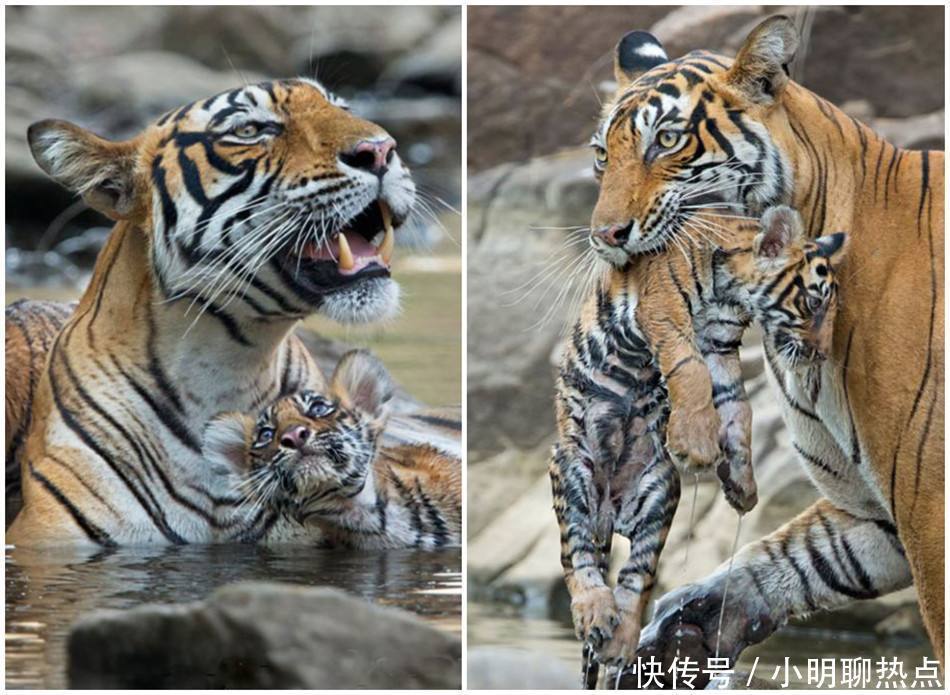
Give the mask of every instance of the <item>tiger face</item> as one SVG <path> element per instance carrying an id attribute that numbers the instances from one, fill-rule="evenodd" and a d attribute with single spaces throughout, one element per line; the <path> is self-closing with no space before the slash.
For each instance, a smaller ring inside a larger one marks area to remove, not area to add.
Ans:
<path id="1" fill-rule="evenodd" d="M 240 477 L 239 489 L 252 500 L 299 517 L 338 509 L 340 505 L 358 496 L 369 483 L 377 450 L 377 443 L 386 421 L 393 388 L 390 378 L 381 363 L 366 352 L 354 351 L 345 356 L 335 371 L 328 394 L 308 390 L 280 398 L 261 411 L 257 418 L 235 412 L 218 416 L 206 428 L 204 438 L 204 456 L 212 464 L 222 465 Z"/>
<path id="2" fill-rule="evenodd" d="M 150 258 L 158 290 L 166 300 L 184 299 L 249 320 L 297 319 L 318 310 L 341 322 L 371 321 L 391 315 L 398 306 L 398 288 L 389 276 L 395 232 L 411 213 L 415 198 L 414 183 L 396 151 L 396 144 L 382 127 L 353 115 L 344 102 L 310 79 L 294 79 L 250 85 L 204 99 L 167 113 L 130 141 L 110 142 L 63 121 L 42 121 L 30 127 L 29 138 L 36 160 L 51 176 L 85 197 L 89 204 L 115 219 L 126 219 L 149 234 Z"/>
<path id="3" fill-rule="evenodd" d="M 806 237 L 803 223 L 798 213 L 785 205 L 768 208 L 761 220 L 761 229 L 753 239 L 751 259 L 736 259 L 735 273 L 750 294 L 748 303 L 754 318 L 764 331 L 766 345 L 786 369 L 793 370 L 813 366 L 831 354 L 834 322 L 838 304 L 836 273 L 846 255 L 848 238 L 845 232 L 837 232 L 811 240 Z"/>
<path id="4" fill-rule="evenodd" d="M 707 52 L 694 52 L 671 62 L 659 42 L 645 31 L 628 34 L 617 46 L 615 57 L 616 96 L 605 108 L 600 126 L 590 142 L 595 154 L 594 170 L 601 187 L 591 223 L 591 245 L 607 261 L 622 268 L 632 255 L 662 249 L 684 226 L 713 239 L 720 232 L 715 213 L 742 212 L 760 214 L 765 207 L 790 200 L 792 179 L 790 165 L 770 135 L 780 93 L 788 78 L 783 69 L 794 51 L 798 36 L 783 23 L 767 21 L 752 33 L 734 62 Z"/>

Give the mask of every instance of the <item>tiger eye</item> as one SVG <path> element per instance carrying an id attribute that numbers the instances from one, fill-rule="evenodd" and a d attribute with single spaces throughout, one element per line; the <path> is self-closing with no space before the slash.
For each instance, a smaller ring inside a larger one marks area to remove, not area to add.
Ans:
<path id="1" fill-rule="evenodd" d="M 599 147 L 595 147 L 595 158 L 598 164 L 602 165 L 606 163 L 608 157 L 606 149 Z"/>
<path id="2" fill-rule="evenodd" d="M 680 134 L 670 130 L 660 131 L 657 137 L 657 143 L 665 149 L 669 149 L 676 145 L 680 138 Z"/>

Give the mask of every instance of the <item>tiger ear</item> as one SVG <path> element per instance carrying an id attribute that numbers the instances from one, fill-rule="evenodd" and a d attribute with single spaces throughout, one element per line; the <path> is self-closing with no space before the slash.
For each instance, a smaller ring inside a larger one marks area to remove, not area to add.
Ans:
<path id="1" fill-rule="evenodd" d="M 129 218 L 135 209 L 135 160 L 136 146 L 134 141 L 115 142 L 104 139 L 76 125 L 60 120 L 44 120 L 30 125 L 27 135 L 32 155 L 44 172 L 68 189 L 82 196 L 89 206 L 115 220 Z"/>
<path id="2" fill-rule="evenodd" d="M 659 40 L 650 33 L 642 31 L 634 31 L 625 35 L 616 46 L 614 60 L 614 72 L 619 91 L 623 89 L 652 68 L 669 61 L 667 54 Z"/>
<path id="3" fill-rule="evenodd" d="M 217 469 L 216 472 L 224 474 L 229 472 L 244 473 L 248 466 L 247 452 L 251 433 L 254 425 L 253 418 L 238 412 L 230 412 L 221 414 L 212 419 L 205 427 L 202 440 L 202 454 L 205 461 Z"/>
<path id="4" fill-rule="evenodd" d="M 820 255 L 828 260 L 832 268 L 839 266 L 847 254 L 850 238 L 846 232 L 838 232 L 816 238 L 814 242 L 818 247 Z"/>
<path id="5" fill-rule="evenodd" d="M 804 239 L 804 225 L 798 212 L 785 205 L 772 207 L 766 210 L 760 221 L 761 228 L 753 240 L 753 253 L 757 267 L 764 271 L 779 269 L 788 264 L 791 250 Z"/>
<path id="6" fill-rule="evenodd" d="M 726 77 L 727 82 L 754 103 L 772 103 L 785 87 L 789 79 L 789 64 L 794 57 L 800 42 L 799 33 L 792 21 L 787 16 L 779 15 L 767 19 L 754 28 L 739 51 Z"/>
<path id="7" fill-rule="evenodd" d="M 377 422 L 380 428 L 388 417 L 390 404 L 395 388 L 389 373 L 380 361 L 366 350 L 354 350 L 345 354 L 337 366 L 331 379 L 330 393 L 346 406 L 353 407 L 361 411 Z"/>

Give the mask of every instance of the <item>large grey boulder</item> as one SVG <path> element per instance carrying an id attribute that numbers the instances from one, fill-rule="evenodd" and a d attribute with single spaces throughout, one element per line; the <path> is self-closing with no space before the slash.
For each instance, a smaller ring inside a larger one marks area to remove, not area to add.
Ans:
<path id="1" fill-rule="evenodd" d="M 250 582 L 230 585 L 216 591 L 204 603 L 144 606 L 125 611 L 100 611 L 84 617 L 73 626 L 67 645 L 69 687 L 73 688 L 139 688 L 378 689 L 458 689 L 461 685 L 461 642 L 457 637 L 432 627 L 408 613 L 393 608 L 377 606 L 334 589 Z"/>

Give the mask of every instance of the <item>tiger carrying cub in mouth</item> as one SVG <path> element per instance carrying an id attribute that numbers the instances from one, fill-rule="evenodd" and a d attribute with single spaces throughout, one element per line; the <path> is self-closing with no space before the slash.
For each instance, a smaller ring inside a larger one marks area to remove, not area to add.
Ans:
<path id="1" fill-rule="evenodd" d="M 301 527 L 270 507 L 250 507 L 234 488 L 231 472 L 207 465 L 202 452 L 202 427 L 223 411 L 257 412 L 265 403 L 306 390 L 326 392 L 327 382 L 293 330 L 299 319 L 317 312 L 345 323 L 375 321 L 395 314 L 399 288 L 389 275 L 394 237 L 415 207 L 415 185 L 386 130 L 351 113 L 346 103 L 311 79 L 293 79 L 249 85 L 191 103 L 166 114 L 129 141 L 111 142 L 63 121 L 40 121 L 29 128 L 33 156 L 45 172 L 116 222 L 79 304 L 56 337 L 33 393 L 29 423 L 16 452 L 22 472 L 23 508 L 7 532 L 7 543 L 34 546 L 93 544 L 100 546 L 301 540 Z M 420 421 L 400 413 L 392 417 L 381 439 L 393 446 L 430 440 Z M 318 525 L 304 525 L 303 538 L 323 539 Z"/>
<path id="2" fill-rule="evenodd" d="M 639 530 L 647 540 L 634 547 L 615 594 L 577 605 L 575 621 L 588 650 L 622 672 L 634 656 L 661 660 L 667 685 L 673 659 L 688 658 L 702 667 L 714 654 L 734 662 L 745 647 L 763 640 L 792 618 L 916 585 L 924 622 L 939 660 L 944 653 L 943 272 L 943 152 L 901 150 L 787 77 L 800 39 L 787 17 L 773 17 L 754 28 L 734 59 L 700 50 L 671 61 L 654 36 L 633 31 L 618 44 L 614 65 L 619 87 L 593 140 L 600 191 L 591 224 L 591 243 L 618 274 L 647 253 L 675 256 L 682 241 L 696 236 L 714 246 L 731 242 L 729 216 L 760 217 L 771 206 L 788 205 L 799 211 L 809 238 L 847 231 L 848 253 L 835 272 L 837 313 L 821 327 L 828 341 L 823 360 L 808 369 L 793 369 L 783 361 L 787 340 L 766 340 L 766 362 L 781 394 L 785 419 L 803 466 L 823 498 L 772 534 L 739 550 L 730 573 L 724 564 L 708 578 L 664 595 L 638 641 L 639 620 L 624 621 L 613 605 L 643 610 L 638 595 L 647 591 L 679 488 L 639 477 L 637 489 L 609 490 L 615 498 L 632 499 L 631 510 L 653 509 Z M 569 584 L 603 571 L 612 530 L 588 503 L 604 495 L 610 477 L 582 458 L 557 458 L 552 464 L 556 509 L 582 512 L 562 533 L 562 559 Z M 631 313 L 638 303 L 638 288 L 628 280 L 588 304 L 594 332 L 575 331 L 568 352 L 599 359 L 614 382 L 628 385 L 621 362 L 640 358 L 645 369 L 653 357 Z M 725 395 L 716 389 L 732 374 L 719 352 L 735 347 L 744 325 L 727 302 L 717 330 L 736 333 L 723 345 L 696 341 L 679 368 L 709 369 L 713 404 Z M 677 362 L 663 367 L 670 389 L 642 402 L 643 412 L 658 413 L 666 397 L 675 412 Z M 561 427 L 582 427 L 597 416 L 562 408 Z M 693 289 L 679 286 L 669 300 L 690 306 Z M 711 457 L 686 447 L 682 453 L 697 466 Z M 797 286 L 798 310 L 810 310 L 803 283 Z M 622 447 L 627 440 L 605 438 L 605 443 Z M 604 393 L 609 385 L 596 378 L 592 384 Z M 579 375 L 562 369 L 562 382 Z M 627 574 L 634 590 L 623 593 Z M 720 473 L 743 468 L 727 464 Z"/>

